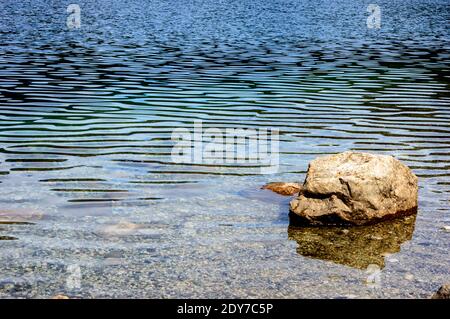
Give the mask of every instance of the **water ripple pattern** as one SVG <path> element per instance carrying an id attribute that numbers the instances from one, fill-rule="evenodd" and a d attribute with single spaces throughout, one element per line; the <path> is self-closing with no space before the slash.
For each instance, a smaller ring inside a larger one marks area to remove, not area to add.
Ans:
<path id="1" fill-rule="evenodd" d="M 77 292 L 84 296 L 161 296 L 194 296 L 215 295 L 212 287 L 224 285 L 225 296 L 299 296 L 287 277 L 291 270 L 279 264 L 292 265 L 292 246 L 286 251 L 287 201 L 274 199 L 275 203 L 249 195 L 242 189 L 256 189 L 269 180 L 303 180 L 309 161 L 320 155 L 352 150 L 394 155 L 409 165 L 420 178 L 422 212 L 417 220 L 415 246 L 406 251 L 405 260 L 432 273 L 435 264 L 424 266 L 414 259 L 431 246 L 436 259 L 447 263 L 448 237 L 437 229 L 450 222 L 450 49 L 448 29 L 449 1 L 408 1 L 378 1 L 383 10 L 383 26 L 379 31 L 366 29 L 366 1 L 285 1 L 131 1 L 126 6 L 120 1 L 78 1 L 83 13 L 81 30 L 65 29 L 66 9 L 57 1 L 2 1 L 0 17 L 0 205 L 6 210 L 22 210 L 19 216 L 31 224 L 0 224 L 0 235 L 9 245 L 0 262 L 14 279 L 13 286 L 23 283 L 26 270 L 11 262 L 8 253 L 40 252 L 43 264 L 61 258 L 63 265 L 46 268 L 45 279 L 82 255 L 92 278 L 115 276 L 105 271 L 100 276 L 93 256 L 101 256 L 113 264 L 127 252 L 131 265 L 151 263 L 151 289 L 125 292 L 93 287 Z M 177 128 L 191 129 L 195 120 L 202 120 L 204 128 L 275 128 L 280 130 L 280 169 L 275 175 L 261 176 L 259 165 L 209 165 L 202 163 L 182 164 L 171 161 L 171 133 Z M 118 224 L 134 218 L 141 236 L 103 243 L 104 226 L 113 220 Z M 280 254 L 271 266 L 278 275 L 285 294 L 275 289 L 264 269 L 250 261 L 251 249 L 264 256 Z M 401 284 L 394 278 L 385 293 L 344 286 L 358 296 L 402 296 Z M 210 271 L 221 268 L 234 275 L 239 267 L 232 262 L 239 259 L 247 260 L 242 279 L 226 285 L 228 275 Z M 17 289 L 16 296 L 46 296 L 56 292 L 51 283 L 40 290 Z M 198 275 L 176 269 L 190 269 L 195 262 L 194 252 L 212 262 L 200 269 Z M 326 274 L 330 266 L 307 260 L 319 273 Z M 416 283 L 416 297 L 431 288 L 424 282 Z M 218 251 L 222 249 L 234 256 L 228 265 Z M 35 274 L 42 270 L 33 260 L 26 259 Z M 297 270 L 306 277 L 318 279 L 305 268 Z M 449 274 L 443 270 L 433 279 L 435 283 Z M 0 293 L 11 294 L 0 280 Z M 262 279 L 251 284 L 254 271 Z M 307 286 L 312 282 L 301 279 L 297 284 Z M 198 290 L 182 290 L 197 284 Z M 145 251 L 147 260 L 137 259 Z M 44 216 L 33 218 L 38 210 Z"/>

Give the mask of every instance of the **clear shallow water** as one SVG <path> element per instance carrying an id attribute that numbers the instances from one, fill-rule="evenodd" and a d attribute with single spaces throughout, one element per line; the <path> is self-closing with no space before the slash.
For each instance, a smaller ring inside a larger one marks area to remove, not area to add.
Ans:
<path id="1" fill-rule="evenodd" d="M 65 3 L 37 1 L 1 1 L 0 26 L 0 239 L 0 297 L 48 297 L 59 293 L 82 297 L 350 297 L 426 297 L 450 278 L 449 235 L 442 227 L 450 224 L 450 126 L 448 1 L 399 1 L 379 2 L 382 12 L 382 30 L 366 29 L 367 1 L 277 1 L 128 1 L 79 1 L 82 11 L 82 29 L 66 31 Z M 288 199 L 257 189 L 268 181 L 303 181 L 308 162 L 317 156 L 350 149 L 393 155 L 408 164 L 420 178 L 420 206 L 417 218 L 341 234 L 335 230 L 296 230 L 288 227 Z M 190 128 L 194 120 L 201 119 L 204 127 L 280 128 L 280 171 L 274 175 L 261 175 L 258 167 L 238 166 L 179 165 L 171 162 L 171 132 L 178 127 Z M 380 286 L 366 284 L 368 262 L 382 267 Z M 73 284 L 77 269 L 81 270 L 81 286 Z"/>

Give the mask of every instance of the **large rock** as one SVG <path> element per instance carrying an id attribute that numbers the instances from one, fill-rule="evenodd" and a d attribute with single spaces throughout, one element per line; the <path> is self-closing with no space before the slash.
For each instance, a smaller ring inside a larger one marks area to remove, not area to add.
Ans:
<path id="1" fill-rule="evenodd" d="M 305 181 L 298 197 L 290 202 L 291 220 L 292 224 L 310 224 L 314 225 L 331 224 L 349 224 L 360 225 L 373 223 L 385 219 L 413 214 L 417 211 L 418 201 L 418 189 L 417 178 L 410 169 L 392 156 L 353 152 L 346 152 L 317 158 L 310 163 Z"/>

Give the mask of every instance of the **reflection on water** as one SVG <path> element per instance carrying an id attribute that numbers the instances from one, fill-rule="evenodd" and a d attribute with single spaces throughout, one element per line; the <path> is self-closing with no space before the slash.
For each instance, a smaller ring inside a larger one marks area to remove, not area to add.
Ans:
<path id="1" fill-rule="evenodd" d="M 374 225 L 353 227 L 346 229 L 339 227 L 288 227 L 288 238 L 299 243 L 296 250 L 298 254 L 308 257 L 326 260 L 360 269 L 366 269 L 369 265 L 374 264 L 382 268 L 385 266 L 385 256 L 399 252 L 402 244 L 411 239 L 414 231 L 416 216 L 412 215 L 407 217 L 379 223 Z"/>
<path id="2" fill-rule="evenodd" d="M 10 236 L 2 235 L 5 234 L 7 232 L 7 231 L 8 230 L 3 227 L 1 227 L 3 225 L 8 225 L 9 223 L 0 222 L 0 235 L 0 240 L 16 240 L 17 238 Z"/>
<path id="3" fill-rule="evenodd" d="M 17 238 L 9 236 L 1 236 L 0 234 L 0 240 L 17 240 Z"/>
<path id="4" fill-rule="evenodd" d="M 24 225 L 32 225 L 35 223 L 21 221 L 1 220 L 0 218 L 0 226 L 6 226 L 4 227 L 0 227 L 0 240 L 16 240 L 19 238 L 11 236 L 3 235 L 4 234 L 8 233 L 8 231 L 12 228 L 6 227 L 9 226 L 14 226 L 19 225 L 17 226 Z M 1 215 L 0 213 L 0 217 L 1 219 Z"/>

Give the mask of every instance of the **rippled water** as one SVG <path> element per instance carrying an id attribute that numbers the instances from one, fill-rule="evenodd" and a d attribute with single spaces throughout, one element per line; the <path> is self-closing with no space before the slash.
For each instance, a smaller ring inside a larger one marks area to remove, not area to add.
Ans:
<path id="1" fill-rule="evenodd" d="M 67 31 L 64 1 L 2 1 L 0 13 L 0 265 L 0 297 L 48 297 L 61 293 L 76 297 L 292 297 L 296 298 L 427 297 L 450 277 L 449 234 L 443 227 L 450 224 L 450 51 L 448 23 L 450 14 L 449 1 L 379 1 L 383 24 L 380 30 L 366 28 L 367 1 L 126 1 L 78 1 L 82 11 L 81 29 Z M 303 181 L 308 162 L 317 156 L 351 149 L 394 155 L 411 167 L 420 178 L 420 204 L 418 217 L 372 228 L 351 230 L 343 240 L 339 230 L 288 229 L 288 198 L 258 190 L 267 181 Z M 202 120 L 204 127 L 278 128 L 280 132 L 280 168 L 277 174 L 261 175 L 258 165 L 230 165 L 181 164 L 171 161 L 171 132 L 176 128 L 191 128 L 195 120 Z M 381 266 L 381 283 L 368 286 L 366 267 L 370 262 Z"/>

